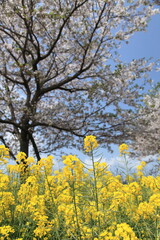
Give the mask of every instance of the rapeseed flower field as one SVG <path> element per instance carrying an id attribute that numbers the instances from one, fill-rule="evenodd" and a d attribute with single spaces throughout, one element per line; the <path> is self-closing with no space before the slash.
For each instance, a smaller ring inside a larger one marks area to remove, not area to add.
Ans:
<path id="1" fill-rule="evenodd" d="M 138 167 L 134 177 L 129 176 L 127 171 L 125 184 L 120 175 L 115 176 L 109 171 L 106 163 L 100 161 L 95 161 L 94 151 L 99 147 L 95 136 L 87 136 L 84 140 L 84 148 L 90 157 L 92 164 L 89 168 L 75 155 L 62 156 L 64 167 L 59 170 L 54 170 L 54 163 L 52 155 L 41 159 L 37 164 L 33 157 L 28 157 L 23 153 L 17 153 L 17 165 L 11 165 L 6 162 L 9 157 L 9 150 L 3 146 L 0 146 L 0 162 L 2 167 L 0 173 L 0 240 L 85 240 L 160 240 L 160 176 L 155 177 L 151 176 L 146 176 L 142 173 L 146 163 L 143 160 Z M 123 143 L 120 147 L 120 154 L 125 155 L 129 153 L 128 145 Z"/>

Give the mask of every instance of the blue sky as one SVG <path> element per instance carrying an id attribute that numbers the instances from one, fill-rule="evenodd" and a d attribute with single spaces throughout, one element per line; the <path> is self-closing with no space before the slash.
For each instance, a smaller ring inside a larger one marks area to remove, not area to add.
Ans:
<path id="1" fill-rule="evenodd" d="M 153 57 L 153 61 L 154 60 L 160 59 L 160 14 L 156 14 L 158 15 L 153 16 L 151 20 L 148 25 L 147 31 L 145 32 L 138 32 L 133 35 L 129 42 L 129 44 L 123 44 L 123 46 L 119 51 L 122 56 L 122 59 L 127 62 L 132 60 L 133 59 L 144 58 L 142 57 L 148 58 Z M 160 73 L 155 71 L 151 73 L 152 78 L 156 81 L 160 81 Z"/>
<path id="2" fill-rule="evenodd" d="M 134 34 L 130 40 L 129 44 L 125 44 L 120 50 L 121 55 L 122 53 L 123 58 L 125 61 L 132 60 L 132 58 L 139 58 L 144 57 L 148 58 L 152 56 L 153 57 L 156 59 L 160 58 L 160 13 L 158 16 L 158 14 L 154 16 L 153 16 L 151 20 L 148 25 L 147 31 L 145 32 L 138 32 Z"/>

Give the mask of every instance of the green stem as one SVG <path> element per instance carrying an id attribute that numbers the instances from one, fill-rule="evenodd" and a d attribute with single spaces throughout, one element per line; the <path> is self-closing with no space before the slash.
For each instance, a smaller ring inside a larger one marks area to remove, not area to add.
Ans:
<path id="1" fill-rule="evenodd" d="M 93 168 L 94 182 L 95 197 L 96 209 L 98 211 L 99 211 L 98 196 L 97 185 L 96 172 L 94 159 L 93 152 L 92 150 L 92 155 L 91 156 Z"/>
<path id="2" fill-rule="evenodd" d="M 78 239 L 82 240 L 81 239 L 83 238 L 81 238 L 81 234 L 78 218 L 78 214 L 77 207 L 76 198 L 75 187 L 75 183 L 74 180 L 72 186 L 73 200 L 74 206 L 76 218 L 77 231 L 77 235 Z M 73 175 L 73 172 L 72 173 Z"/>
<path id="3" fill-rule="evenodd" d="M 49 190 L 50 195 L 53 206 L 52 212 L 53 216 L 55 212 L 56 216 L 57 215 L 59 223 L 59 227 L 60 225 L 60 218 L 58 212 L 57 207 L 54 200 L 51 190 L 51 187 L 47 177 L 47 173 L 45 168 L 44 167 L 45 171 L 45 176 Z M 56 234 L 58 239 L 61 240 L 60 236 L 58 231 L 56 229 Z"/>
<path id="4" fill-rule="evenodd" d="M 160 219 L 156 218 L 156 240 L 159 240 L 160 238 L 159 225 L 159 220 Z M 158 217 L 159 212 L 158 214 L 158 209 L 156 212 L 156 213 Z"/>
<path id="5" fill-rule="evenodd" d="M 130 183 L 129 177 L 129 173 L 128 162 L 126 158 L 126 155 L 124 154 L 125 163 L 126 173 L 126 177 L 127 183 Z"/>
<path id="6" fill-rule="evenodd" d="M 94 183 L 95 198 L 96 209 L 98 213 L 99 210 L 99 204 L 98 195 L 97 182 L 96 171 L 94 159 L 93 150 L 91 152 L 91 157 L 93 168 Z M 100 232 L 100 219 L 98 215 L 98 220 L 99 230 Z"/>

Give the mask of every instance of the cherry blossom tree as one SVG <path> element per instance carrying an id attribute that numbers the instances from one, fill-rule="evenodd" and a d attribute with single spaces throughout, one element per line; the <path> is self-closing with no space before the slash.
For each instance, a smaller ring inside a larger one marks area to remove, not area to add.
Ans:
<path id="1" fill-rule="evenodd" d="M 144 104 L 145 104 L 139 111 L 141 118 L 140 116 L 137 120 L 136 126 L 137 124 L 138 128 L 136 132 L 136 136 L 135 141 L 133 145 L 133 148 L 138 155 L 145 156 L 158 154 L 160 151 L 160 92 L 159 90 L 155 90 L 150 93 L 150 94 L 145 96 L 144 100 Z"/>
<path id="2" fill-rule="evenodd" d="M 0 141 L 11 149 L 12 157 L 18 149 L 28 154 L 31 149 L 39 161 L 41 152 L 49 152 L 65 146 L 79 146 L 81 139 L 88 134 L 95 134 L 100 141 L 108 146 L 112 143 L 119 143 L 125 140 L 134 138 L 132 127 L 134 121 L 138 116 L 138 108 L 141 103 L 143 83 L 146 73 L 152 69 L 152 65 L 145 59 L 134 60 L 129 63 L 123 63 L 118 54 L 118 50 L 122 42 L 128 42 L 129 38 L 136 32 L 145 30 L 150 17 L 159 12 L 151 4 L 147 5 L 145 0 L 128 1 L 120 0 L 36 0 L 7 0 L 1 1 L 0 8 L 0 122 Z"/>

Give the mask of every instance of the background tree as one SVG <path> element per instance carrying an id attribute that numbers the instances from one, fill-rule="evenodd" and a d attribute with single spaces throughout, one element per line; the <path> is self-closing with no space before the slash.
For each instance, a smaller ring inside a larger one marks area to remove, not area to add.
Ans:
<path id="1" fill-rule="evenodd" d="M 140 108 L 139 112 L 141 116 L 137 119 L 136 124 L 138 127 L 135 140 L 136 140 L 133 145 L 133 148 L 139 155 L 144 156 L 159 154 L 160 152 L 160 141 L 159 143 L 160 137 L 160 98 L 159 83 L 156 88 L 152 90 L 150 94 L 146 95 L 144 99 L 144 107 Z"/>
<path id="2" fill-rule="evenodd" d="M 3 2 L 0 6 L 0 99 L 0 119 L 1 127 L 0 141 L 11 149 L 12 157 L 18 149 L 28 154 L 30 146 L 39 160 L 41 152 L 50 152 L 55 149 L 65 146 L 78 145 L 81 138 L 88 134 L 95 134 L 100 142 L 105 142 L 108 146 L 112 143 L 119 143 L 124 140 L 136 138 L 132 126 L 134 119 L 138 117 L 138 107 L 141 103 L 143 80 L 146 72 L 151 70 L 152 66 L 145 59 L 135 60 L 127 64 L 122 63 L 117 53 L 122 41 L 127 41 L 134 32 L 146 30 L 149 17 L 159 12 L 151 6 L 147 6 L 146 1 L 139 0 L 135 1 L 111 0 L 31 0 L 9 0 Z"/>

